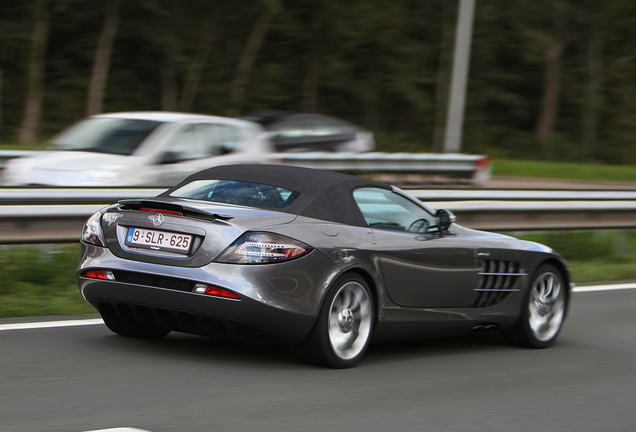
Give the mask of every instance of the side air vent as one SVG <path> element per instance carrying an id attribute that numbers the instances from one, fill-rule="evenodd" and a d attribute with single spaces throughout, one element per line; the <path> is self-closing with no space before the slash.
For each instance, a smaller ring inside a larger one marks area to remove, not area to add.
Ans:
<path id="1" fill-rule="evenodd" d="M 479 260 L 478 264 L 481 268 L 478 285 L 475 290 L 478 294 L 477 299 L 474 305 L 475 308 L 483 308 L 495 305 L 502 301 L 510 292 L 521 291 L 517 287 L 520 276 L 526 275 L 521 270 L 519 262 L 499 260 Z"/>

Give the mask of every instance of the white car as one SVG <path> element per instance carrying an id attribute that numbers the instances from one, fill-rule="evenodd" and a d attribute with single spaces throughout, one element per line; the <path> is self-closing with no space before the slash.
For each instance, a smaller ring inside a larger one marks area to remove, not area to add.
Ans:
<path id="1" fill-rule="evenodd" d="M 8 161 L 3 178 L 4 185 L 102 186 L 152 185 L 157 186 L 172 186 L 193 173 L 214 166 L 241 163 L 259 163 L 264 161 L 273 148 L 262 127 L 254 123 L 237 119 L 193 114 L 161 112 L 125 112 L 90 116 L 70 126 L 54 137 L 46 144 L 44 152 Z"/>

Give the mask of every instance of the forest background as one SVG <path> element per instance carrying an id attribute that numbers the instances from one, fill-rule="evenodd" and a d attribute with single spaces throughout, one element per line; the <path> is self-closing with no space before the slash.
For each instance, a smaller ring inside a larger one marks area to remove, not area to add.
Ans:
<path id="1" fill-rule="evenodd" d="M 0 3 L 0 143 L 37 144 L 85 115 L 104 111 L 173 110 L 232 116 L 263 110 L 316 112 L 344 118 L 374 131 L 380 151 L 442 152 L 458 0 L 238 0 L 233 2 L 202 0 L 5 0 Z M 627 0 L 476 0 L 462 151 L 509 158 L 636 164 L 636 2 Z"/>

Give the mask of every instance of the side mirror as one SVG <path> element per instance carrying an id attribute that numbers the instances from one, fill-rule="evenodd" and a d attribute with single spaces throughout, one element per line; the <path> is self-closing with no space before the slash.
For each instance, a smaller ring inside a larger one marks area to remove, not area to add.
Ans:
<path id="1" fill-rule="evenodd" d="M 158 164 L 172 164 L 180 161 L 178 152 L 166 151 L 168 152 L 163 153 L 159 159 Z"/>
<path id="2" fill-rule="evenodd" d="M 236 145 L 229 143 L 224 143 L 226 144 L 221 144 L 219 148 L 219 155 L 226 155 L 232 153 L 233 153 L 236 148 Z"/>
<path id="3" fill-rule="evenodd" d="M 455 222 L 456 218 L 454 214 L 450 211 L 445 209 L 438 209 L 435 213 L 435 218 L 437 226 L 442 230 L 448 230 L 451 224 Z"/>

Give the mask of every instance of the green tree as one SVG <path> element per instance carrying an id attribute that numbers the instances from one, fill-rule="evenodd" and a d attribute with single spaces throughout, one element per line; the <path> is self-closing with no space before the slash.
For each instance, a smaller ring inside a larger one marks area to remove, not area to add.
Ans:
<path id="1" fill-rule="evenodd" d="M 108 0 L 106 3 L 103 26 L 96 49 L 91 78 L 87 98 L 87 103 L 86 114 L 89 115 L 100 113 L 103 109 L 103 101 L 110 63 L 111 54 L 118 28 L 120 19 L 119 12 L 119 4 L 120 0 Z"/>
<path id="2" fill-rule="evenodd" d="M 18 137 L 21 143 L 26 144 L 32 144 L 36 142 L 38 132 L 40 124 L 44 92 L 44 74 L 46 62 L 45 58 L 49 27 L 49 5 L 48 0 L 36 0 L 34 7 L 34 20 L 28 72 L 28 83 L 26 100 L 21 125 L 18 131 Z"/>

